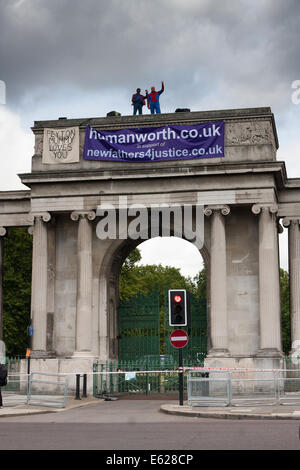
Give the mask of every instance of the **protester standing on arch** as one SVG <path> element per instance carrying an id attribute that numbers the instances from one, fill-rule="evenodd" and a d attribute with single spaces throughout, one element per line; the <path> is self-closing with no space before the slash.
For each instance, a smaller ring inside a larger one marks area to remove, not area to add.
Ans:
<path id="1" fill-rule="evenodd" d="M 159 100 L 160 95 L 164 92 L 164 83 L 162 80 L 162 86 L 160 91 L 156 91 L 154 86 L 151 87 L 151 93 L 147 95 L 147 100 L 148 108 L 150 108 L 151 115 L 152 114 L 156 113 L 158 114 L 162 113 L 161 112 Z"/>
<path id="2" fill-rule="evenodd" d="M 145 100 L 146 100 L 148 95 L 148 91 L 146 90 L 145 89 L 146 95 L 146 96 L 141 95 L 141 89 L 139 88 L 137 88 L 136 93 L 132 95 L 133 115 L 136 115 L 137 111 L 140 114 L 142 114 L 142 108 L 145 104 Z"/>

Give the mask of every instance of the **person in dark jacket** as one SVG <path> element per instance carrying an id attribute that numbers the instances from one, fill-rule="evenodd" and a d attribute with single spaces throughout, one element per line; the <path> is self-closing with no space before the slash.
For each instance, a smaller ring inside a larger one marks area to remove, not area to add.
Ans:
<path id="1" fill-rule="evenodd" d="M 146 90 L 145 89 L 146 95 L 146 96 L 141 95 L 141 89 L 139 88 L 137 88 L 136 93 L 132 95 L 133 115 L 136 115 L 137 113 L 142 114 L 142 108 L 145 104 L 145 100 L 146 100 L 148 95 L 148 91 Z"/>

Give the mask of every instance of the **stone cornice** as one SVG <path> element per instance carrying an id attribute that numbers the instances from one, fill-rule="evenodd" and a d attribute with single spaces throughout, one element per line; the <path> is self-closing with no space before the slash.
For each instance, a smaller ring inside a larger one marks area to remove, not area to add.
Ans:
<path id="1" fill-rule="evenodd" d="M 31 191 L 29 190 L 16 190 L 14 191 L 0 191 L 0 201 L 4 201 L 9 200 L 9 201 L 16 200 L 25 199 L 30 199 Z"/>
<path id="2" fill-rule="evenodd" d="M 189 121 L 193 122 L 217 120 L 235 119 L 235 120 L 259 118 L 273 118 L 273 114 L 270 107 L 262 107 L 258 108 L 249 108 L 203 111 L 197 111 L 177 113 L 164 113 L 157 115 L 144 114 L 140 116 L 126 115 L 127 116 L 107 117 L 81 118 L 73 119 L 62 119 L 47 121 L 35 121 L 32 130 L 38 130 L 47 127 L 64 127 L 75 126 L 84 127 L 89 124 L 96 128 L 99 126 L 103 127 L 123 126 L 129 124 L 133 124 L 137 127 L 141 127 L 141 124 L 157 124 L 164 125 L 169 122 L 176 123 Z"/>
<path id="3" fill-rule="evenodd" d="M 54 171 L 26 173 L 19 175 L 24 184 L 29 184 L 53 182 L 67 182 L 84 181 L 91 178 L 94 180 L 115 180 L 132 179 L 175 177 L 207 176 L 224 175 L 271 173 L 275 173 L 280 180 L 282 186 L 284 185 L 286 178 L 285 162 L 261 162 L 255 163 L 251 162 L 225 163 L 216 163 L 202 164 L 198 162 L 180 163 L 169 165 L 158 163 L 152 165 L 140 163 L 139 165 L 132 164 L 122 165 L 122 168 L 109 165 L 99 169 L 82 169 L 66 170 L 62 172 Z"/>

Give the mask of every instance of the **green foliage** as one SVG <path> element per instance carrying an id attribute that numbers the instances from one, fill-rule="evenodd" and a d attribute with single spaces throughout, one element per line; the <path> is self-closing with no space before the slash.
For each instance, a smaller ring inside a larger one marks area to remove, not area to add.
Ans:
<path id="1" fill-rule="evenodd" d="M 121 272 L 119 285 L 120 289 L 120 300 L 127 300 L 129 299 L 138 293 L 146 294 L 150 291 L 155 290 L 158 286 L 160 298 L 160 304 L 163 304 L 165 288 L 166 286 L 170 289 L 186 289 L 192 293 L 196 293 L 200 285 L 203 280 L 199 273 L 199 280 L 195 281 L 189 277 L 186 277 L 181 274 L 180 269 L 174 267 L 158 265 L 149 265 L 141 266 L 136 264 L 141 258 L 139 250 L 135 249 L 132 253 L 133 255 L 127 259 L 123 265 Z"/>
<path id="2" fill-rule="evenodd" d="M 154 290 L 158 285 L 160 296 L 160 304 L 163 305 L 164 295 L 164 290 L 166 286 L 170 289 L 182 288 L 186 289 L 200 299 L 206 300 L 206 272 L 204 267 L 193 279 L 183 276 L 178 268 L 153 265 L 139 266 L 135 263 L 141 259 L 138 253 L 135 253 L 130 262 L 125 262 L 122 268 L 120 279 L 120 300 L 127 300 L 139 292 L 146 294 L 151 290 Z M 281 307 L 282 339 L 284 353 L 288 354 L 291 349 L 290 305 L 289 302 L 289 275 L 285 270 L 280 269 Z M 161 322 L 161 330 L 165 327 Z M 137 248 L 135 252 L 140 252 Z"/>
<path id="3" fill-rule="evenodd" d="M 206 300 L 207 295 L 206 286 L 206 282 L 207 280 L 206 275 L 206 271 L 204 267 L 194 278 L 193 280 L 195 284 L 195 295 L 200 299 L 204 299 Z"/>
<path id="4" fill-rule="evenodd" d="M 129 300 L 138 293 L 145 295 L 158 288 L 159 294 L 160 314 L 160 353 L 164 354 L 164 345 L 165 337 L 168 331 L 168 327 L 164 322 L 165 314 L 164 309 L 165 301 L 164 303 L 165 289 L 184 289 L 202 299 L 206 299 L 206 277 L 204 268 L 194 279 L 183 276 L 178 268 L 168 266 L 156 265 L 149 265 L 139 266 L 137 264 L 141 257 L 139 250 L 135 249 L 127 259 L 123 265 L 120 276 L 119 289 L 120 287 L 120 300 Z"/>
<path id="5" fill-rule="evenodd" d="M 291 337 L 290 314 L 290 310 L 289 287 L 289 274 L 284 270 L 280 268 L 280 278 L 281 300 L 281 315 L 282 337 L 282 343 L 283 351 L 286 355 L 290 352 L 291 348 Z"/>
<path id="6" fill-rule="evenodd" d="M 28 343 L 27 329 L 30 319 L 31 284 L 32 246 L 32 238 L 28 233 L 27 228 L 10 228 L 8 234 L 4 239 L 4 265 L 3 288 L 3 339 L 6 345 L 6 352 L 8 356 L 17 355 L 24 356 Z"/>

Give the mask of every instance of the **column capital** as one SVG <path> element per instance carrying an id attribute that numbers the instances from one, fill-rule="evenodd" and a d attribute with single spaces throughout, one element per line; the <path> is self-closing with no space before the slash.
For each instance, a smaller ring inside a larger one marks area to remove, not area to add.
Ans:
<path id="1" fill-rule="evenodd" d="M 33 224 L 34 224 L 36 220 L 41 220 L 46 223 L 50 221 L 51 219 L 51 214 L 48 212 L 38 212 L 36 213 L 30 213 L 29 216 L 29 221 Z"/>
<path id="2" fill-rule="evenodd" d="M 73 221 L 77 221 L 82 218 L 86 218 L 91 221 L 95 219 L 96 215 L 95 211 L 73 211 L 70 216 Z"/>
<path id="3" fill-rule="evenodd" d="M 288 228 L 291 224 L 300 225 L 300 216 L 298 217 L 285 217 L 282 219 L 282 223 L 284 227 Z"/>
<path id="4" fill-rule="evenodd" d="M 225 216 L 229 214 L 230 212 L 230 207 L 227 205 L 208 205 L 204 210 L 204 215 L 209 217 L 210 216 L 214 213 L 216 212 L 220 212 L 221 214 Z"/>
<path id="5" fill-rule="evenodd" d="M 39 220 L 46 223 L 50 221 L 51 219 L 51 214 L 48 212 L 38 212 L 36 213 L 31 213 L 28 215 L 28 219 L 31 224 L 28 228 L 28 233 L 31 235 L 33 235 L 34 231 L 34 226 L 37 220 L 38 221 Z"/>
<path id="6" fill-rule="evenodd" d="M 272 203 L 270 204 L 254 204 L 251 209 L 254 214 L 257 215 L 261 213 L 265 213 L 276 214 L 278 211 L 278 205 L 274 203 L 272 205 Z"/>
<path id="7" fill-rule="evenodd" d="M 0 226 L 0 237 L 1 237 L 5 236 L 7 232 L 5 227 Z"/>

